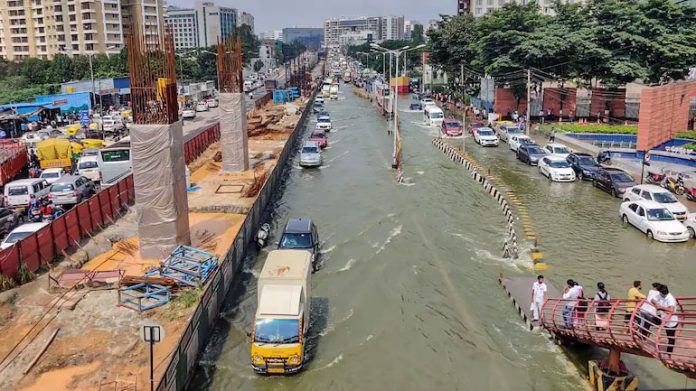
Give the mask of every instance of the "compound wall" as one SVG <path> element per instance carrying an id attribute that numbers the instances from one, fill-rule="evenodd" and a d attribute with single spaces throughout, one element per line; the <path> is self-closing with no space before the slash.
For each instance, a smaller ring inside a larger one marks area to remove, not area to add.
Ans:
<path id="1" fill-rule="evenodd" d="M 696 95 L 696 81 L 667 84 L 662 86 L 644 88 L 641 93 L 637 150 L 646 151 L 671 139 L 679 132 L 687 130 L 690 103 L 692 98 Z"/>

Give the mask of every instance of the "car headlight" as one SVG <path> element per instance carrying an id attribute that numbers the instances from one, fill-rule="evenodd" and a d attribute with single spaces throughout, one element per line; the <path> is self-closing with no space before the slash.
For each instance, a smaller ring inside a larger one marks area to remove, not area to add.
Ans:
<path id="1" fill-rule="evenodd" d="M 583 175 L 586 176 L 590 176 L 593 174 L 590 171 L 586 170 L 582 170 Z"/>
<path id="2" fill-rule="evenodd" d="M 301 362 L 301 357 L 298 355 L 293 355 L 288 357 L 287 362 L 289 364 L 300 364 Z"/>
<path id="3" fill-rule="evenodd" d="M 667 235 L 667 233 L 663 231 L 656 231 L 656 234 L 659 235 Z"/>
<path id="4" fill-rule="evenodd" d="M 258 355 L 254 355 L 252 358 L 253 363 L 259 364 L 263 364 L 264 362 L 264 360 L 262 356 Z"/>

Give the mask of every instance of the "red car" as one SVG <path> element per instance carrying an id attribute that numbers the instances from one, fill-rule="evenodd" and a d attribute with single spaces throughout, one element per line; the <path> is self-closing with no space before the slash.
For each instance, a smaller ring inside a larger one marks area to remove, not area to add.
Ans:
<path id="1" fill-rule="evenodd" d="M 311 141 L 317 142 L 321 149 L 328 147 L 328 138 L 324 130 L 315 130 L 310 135 L 308 140 Z"/>
<path id="2" fill-rule="evenodd" d="M 472 122 L 472 123 L 468 125 L 468 130 L 471 135 L 474 135 L 476 130 L 476 129 L 484 127 L 488 127 L 487 126 L 484 122 L 480 121 L 475 121 L 477 122 Z"/>
<path id="3" fill-rule="evenodd" d="M 455 137 L 462 136 L 463 132 L 462 126 L 461 122 L 455 119 L 444 119 L 441 126 L 441 131 L 443 135 L 451 137 Z"/>

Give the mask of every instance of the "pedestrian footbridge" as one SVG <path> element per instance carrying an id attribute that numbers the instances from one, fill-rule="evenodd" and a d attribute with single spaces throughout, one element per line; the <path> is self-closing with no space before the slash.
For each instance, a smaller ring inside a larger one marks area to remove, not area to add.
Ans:
<path id="1" fill-rule="evenodd" d="M 691 378 L 696 378 L 696 297 L 677 298 L 677 309 L 671 314 L 661 314 L 664 320 L 675 314 L 678 318 L 675 329 L 669 328 L 664 322 L 646 317 L 640 309 L 645 301 L 613 300 L 602 302 L 591 300 L 571 300 L 555 298 L 547 299 L 542 309 L 541 326 L 562 340 L 592 345 L 609 349 L 610 357 L 615 354 L 626 353 L 655 358 L 671 369 L 682 373 Z"/>

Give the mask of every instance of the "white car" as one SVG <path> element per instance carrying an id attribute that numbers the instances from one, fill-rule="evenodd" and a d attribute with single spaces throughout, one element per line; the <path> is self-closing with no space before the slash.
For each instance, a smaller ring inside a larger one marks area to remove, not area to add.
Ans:
<path id="1" fill-rule="evenodd" d="M 433 99 L 426 97 L 422 98 L 421 97 L 420 103 L 424 109 L 426 105 L 435 105 L 435 103 L 433 100 Z"/>
<path id="2" fill-rule="evenodd" d="M 87 178 L 95 182 L 101 182 L 101 171 L 98 164 L 98 156 L 94 155 L 89 155 L 87 156 L 83 156 L 79 158 L 77 165 L 78 174 Z"/>
<path id="3" fill-rule="evenodd" d="M 208 107 L 211 108 L 215 108 L 219 106 L 219 104 L 217 100 L 215 99 L 208 99 L 207 102 Z"/>
<path id="4" fill-rule="evenodd" d="M 510 151 L 511 150 L 515 152 L 517 151 L 520 145 L 534 143 L 534 141 L 529 137 L 525 135 L 519 135 L 515 134 L 511 136 L 510 137 L 508 141 Z"/>
<path id="5" fill-rule="evenodd" d="M 122 121 L 120 117 L 116 117 L 109 115 L 101 118 L 101 122 L 104 132 L 110 133 L 123 130 L 124 126 Z"/>
<path id="6" fill-rule="evenodd" d="M 3 250 L 12 246 L 21 240 L 26 238 L 49 224 L 48 222 L 41 222 L 39 223 L 32 223 L 24 224 L 12 230 L 5 238 L 0 245 L 0 250 Z"/>
<path id="7" fill-rule="evenodd" d="M 498 127 L 498 135 L 501 141 L 507 142 L 512 136 L 517 135 L 524 135 L 524 131 L 520 129 L 517 125 L 511 124 L 503 124 Z"/>
<path id="8" fill-rule="evenodd" d="M 300 153 L 300 161 L 299 163 L 301 167 L 308 167 L 306 168 L 318 167 L 322 165 L 321 149 L 318 143 L 314 141 L 305 141 L 302 149 Z"/>
<path id="9" fill-rule="evenodd" d="M 499 142 L 498 137 L 492 129 L 483 127 L 485 128 L 478 128 L 474 135 L 475 141 L 479 144 L 483 146 L 498 146 Z"/>
<path id="10" fill-rule="evenodd" d="M 65 176 L 65 171 L 61 168 L 50 168 L 46 169 L 41 173 L 40 178 L 46 180 L 47 184 L 52 184 L 59 180 L 64 174 Z"/>
<path id="11" fill-rule="evenodd" d="M 637 185 L 626 190 L 624 194 L 624 201 L 637 201 L 642 200 L 655 201 L 670 211 L 678 220 L 682 221 L 686 219 L 688 210 L 671 192 L 659 186 L 650 184 L 646 184 L 642 185 Z"/>
<path id="12" fill-rule="evenodd" d="M 539 160 L 538 166 L 541 174 L 549 178 L 549 180 L 557 182 L 572 182 L 576 180 L 576 176 L 574 170 L 566 160 L 566 159 L 560 156 L 548 155 Z"/>
<path id="13" fill-rule="evenodd" d="M 326 115 L 319 115 L 317 119 L 316 129 L 327 131 L 331 130 L 332 129 L 332 125 L 331 121 L 330 116 Z"/>
<path id="14" fill-rule="evenodd" d="M 571 152 L 571 151 L 568 147 L 562 144 L 558 143 L 548 143 L 544 148 L 545 151 L 552 155 L 560 156 L 564 158 L 565 160 Z"/>
<path id="15" fill-rule="evenodd" d="M 652 201 L 643 200 L 639 201 L 626 201 L 621 204 L 619 214 L 624 224 L 630 224 L 646 234 L 649 239 L 653 239 L 662 242 L 684 242 L 689 240 L 689 232 L 686 227 L 677 220 L 671 212 L 658 203 Z"/>
<path id="16" fill-rule="evenodd" d="M 196 112 L 195 110 L 190 108 L 187 108 L 182 111 L 182 118 L 185 119 L 192 119 L 196 117 Z"/>
<path id="17" fill-rule="evenodd" d="M 200 102 L 196 105 L 195 110 L 197 112 L 202 112 L 209 111 L 209 106 L 204 102 Z"/>
<path id="18" fill-rule="evenodd" d="M 683 222 L 683 223 L 686 227 L 688 232 L 689 232 L 690 237 L 696 239 L 696 213 L 691 213 L 687 215 L 687 217 Z"/>

